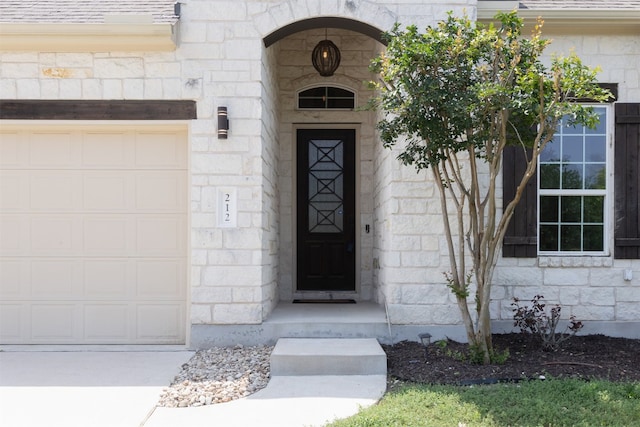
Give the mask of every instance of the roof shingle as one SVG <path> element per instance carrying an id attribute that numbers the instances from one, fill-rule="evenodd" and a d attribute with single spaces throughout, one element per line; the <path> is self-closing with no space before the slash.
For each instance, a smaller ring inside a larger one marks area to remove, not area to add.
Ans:
<path id="1" fill-rule="evenodd" d="M 105 15 L 152 15 L 154 23 L 175 23 L 178 17 L 174 15 L 174 4 L 177 0 L 38 0 L 1 0 L 0 5 L 0 22 L 11 23 L 72 23 L 95 24 L 105 22 Z"/>
<path id="2" fill-rule="evenodd" d="M 616 9 L 640 10 L 640 0 L 521 0 L 519 3 L 519 9 L 543 10 L 556 9 L 564 9 L 583 10 L 588 9 L 592 10 L 605 9 L 607 10 Z"/>

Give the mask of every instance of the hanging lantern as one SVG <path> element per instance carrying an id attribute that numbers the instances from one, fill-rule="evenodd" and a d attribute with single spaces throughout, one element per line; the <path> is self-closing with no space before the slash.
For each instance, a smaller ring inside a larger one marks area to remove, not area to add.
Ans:
<path id="1" fill-rule="evenodd" d="M 338 47 L 331 41 L 326 39 L 317 44 L 312 53 L 312 61 L 314 68 L 318 71 L 320 75 L 325 77 L 332 76 L 339 66 L 341 57 Z"/>

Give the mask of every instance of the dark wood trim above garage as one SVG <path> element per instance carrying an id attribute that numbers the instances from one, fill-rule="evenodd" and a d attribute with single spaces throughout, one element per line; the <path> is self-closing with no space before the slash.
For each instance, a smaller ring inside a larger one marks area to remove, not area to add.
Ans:
<path id="1" fill-rule="evenodd" d="M 188 120 L 197 119 L 196 102 L 189 100 L 0 100 L 0 119 L 35 120 Z"/>

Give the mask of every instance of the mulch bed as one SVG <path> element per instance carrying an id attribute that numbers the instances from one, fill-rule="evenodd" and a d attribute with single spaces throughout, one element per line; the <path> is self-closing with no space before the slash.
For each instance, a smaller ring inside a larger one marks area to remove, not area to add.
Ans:
<path id="1" fill-rule="evenodd" d="M 524 379 L 559 378 L 602 379 L 612 381 L 640 381 L 640 340 L 608 337 L 603 335 L 575 336 L 560 344 L 560 348 L 555 351 L 545 351 L 534 336 L 518 333 L 510 334 L 497 334 L 493 336 L 494 348 L 499 352 L 509 349 L 509 356 L 504 364 L 479 365 L 469 362 L 468 345 L 449 340 L 444 344 L 432 343 L 426 351 L 420 343 L 405 341 L 389 346 L 383 346 L 388 358 L 388 372 L 390 377 L 402 381 L 432 384 L 467 384 L 509 381 L 519 381 Z"/>

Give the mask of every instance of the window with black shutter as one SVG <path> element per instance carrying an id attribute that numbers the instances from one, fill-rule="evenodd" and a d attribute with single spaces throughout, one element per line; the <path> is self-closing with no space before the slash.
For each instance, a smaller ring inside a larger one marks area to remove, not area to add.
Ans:
<path id="1" fill-rule="evenodd" d="M 515 209 L 503 241 L 503 257 L 512 258 L 529 258 L 537 256 L 537 179 L 535 174 L 528 182 L 520 200 Z M 503 153 L 503 201 L 505 206 L 514 198 L 517 187 L 523 176 L 526 168 L 527 156 L 531 157 L 531 149 L 526 152 L 519 146 L 507 146 Z"/>
<path id="2" fill-rule="evenodd" d="M 614 198 L 614 259 L 640 259 L 640 103 L 616 103 L 615 108 L 614 178 L 613 194 Z M 510 222 L 503 244 L 503 256 L 507 258 L 528 258 L 537 256 L 538 210 L 537 180 L 534 176 L 528 184 Z M 503 194 L 505 206 L 515 195 L 516 186 L 523 174 L 526 160 L 524 152 L 518 147 L 509 147 L 504 151 L 503 176 Z"/>
<path id="3" fill-rule="evenodd" d="M 615 107 L 615 160 L 614 172 L 615 214 L 614 249 L 614 259 L 640 259 L 640 103 L 617 103 Z"/>

